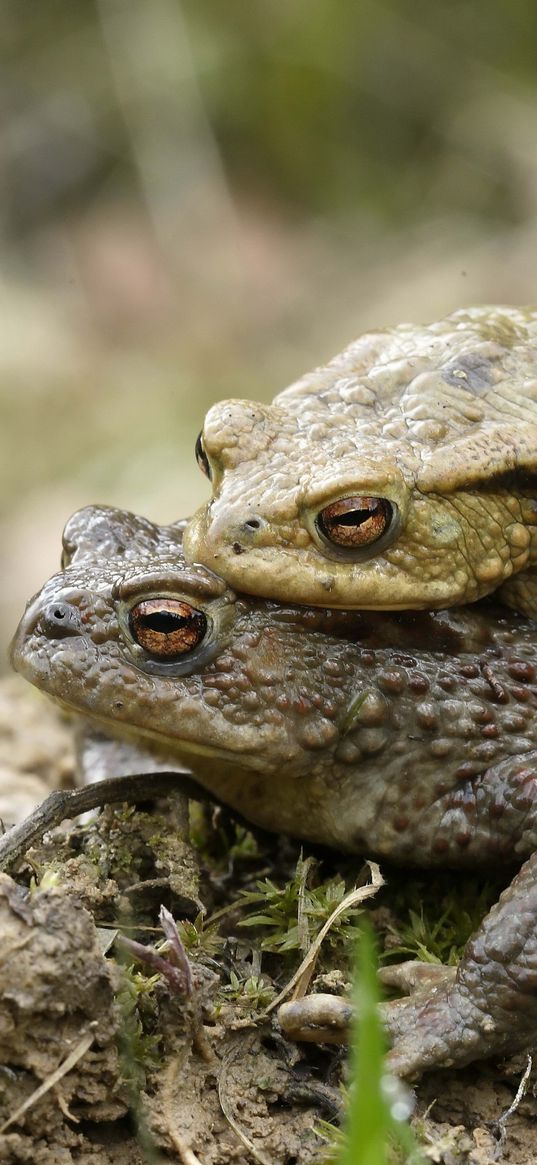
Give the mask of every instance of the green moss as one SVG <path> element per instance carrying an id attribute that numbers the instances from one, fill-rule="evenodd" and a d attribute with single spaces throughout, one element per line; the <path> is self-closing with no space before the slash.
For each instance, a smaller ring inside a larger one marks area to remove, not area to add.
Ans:
<path id="1" fill-rule="evenodd" d="M 304 859 L 300 856 L 292 879 L 280 886 L 268 878 L 258 881 L 256 891 L 242 891 L 239 901 L 243 905 L 258 907 L 238 924 L 242 927 L 262 929 L 265 933 L 258 945 L 261 950 L 281 954 L 298 951 L 304 954 L 328 918 L 349 892 L 345 881 L 337 875 L 315 885 L 310 885 L 317 873 L 318 867 L 314 858 Z M 326 937 L 322 948 L 332 954 L 337 950 L 342 959 L 346 954 L 345 946 L 355 933 L 352 921 L 362 912 L 355 907 L 344 912 L 336 921 Z"/>
<path id="2" fill-rule="evenodd" d="M 232 970 L 230 974 L 229 983 L 220 988 L 218 995 L 220 1001 L 233 1002 L 248 1013 L 262 1012 L 271 1002 L 275 995 L 275 988 L 262 976 L 253 975 L 242 979 Z"/>
<path id="3" fill-rule="evenodd" d="M 196 959 L 203 957 L 214 957 L 220 953 L 226 940 L 219 934 L 217 924 L 206 923 L 200 912 L 194 921 L 187 920 L 177 921 L 176 925 L 182 942 L 188 954 Z"/>
<path id="4" fill-rule="evenodd" d="M 155 1023 L 156 1013 L 152 993 L 161 975 L 146 976 L 132 966 L 122 967 L 122 984 L 116 995 L 116 1001 L 121 1017 L 118 1044 L 123 1080 L 136 1097 L 145 1086 L 147 1074 L 159 1066 L 161 1062 L 159 1052 L 160 1036 L 151 1034 L 146 1030 Z"/>
<path id="5" fill-rule="evenodd" d="M 433 964 L 457 965 L 467 942 L 498 897 L 499 885 L 491 881 L 484 882 L 471 878 L 442 874 L 425 882 L 421 879 L 411 878 L 395 894 L 393 908 L 398 920 L 389 926 L 383 960 L 414 958 Z"/>

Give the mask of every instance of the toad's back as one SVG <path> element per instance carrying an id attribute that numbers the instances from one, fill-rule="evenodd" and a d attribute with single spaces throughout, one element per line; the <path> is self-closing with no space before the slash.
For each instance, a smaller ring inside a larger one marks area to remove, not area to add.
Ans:
<path id="1" fill-rule="evenodd" d="M 302 378 L 267 406 L 232 400 L 215 406 L 206 417 L 199 459 L 213 479 L 213 501 L 196 515 L 185 535 L 186 554 L 217 569 L 231 584 L 248 592 L 297 602 L 389 609 L 449 606 L 475 599 L 503 585 L 504 600 L 533 615 L 537 612 L 537 592 L 531 568 L 537 557 L 537 309 L 470 308 L 426 327 L 407 324 L 362 336 L 327 365 Z"/>

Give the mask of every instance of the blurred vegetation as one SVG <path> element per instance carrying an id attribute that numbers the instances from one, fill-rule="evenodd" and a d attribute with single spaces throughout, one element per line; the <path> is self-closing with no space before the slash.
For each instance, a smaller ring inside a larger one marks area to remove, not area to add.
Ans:
<path id="1" fill-rule="evenodd" d="M 286 0 L 150 0 L 40 0 L 39 4 L 3 0 L 0 240 L 2 244 L 0 379 L 0 531 L 4 552 L 0 601 L 0 636 L 5 643 L 26 597 L 57 564 L 60 529 L 71 510 L 92 500 L 121 504 L 163 521 L 182 515 L 202 501 L 206 489 L 194 466 L 192 447 L 206 407 L 221 396 L 269 397 L 308 367 L 326 358 L 364 328 L 405 318 L 428 319 L 471 301 L 530 301 L 534 296 L 533 252 L 536 240 L 537 154 L 535 150 L 537 8 L 528 0 L 426 2 L 422 0 Z"/>
<path id="2" fill-rule="evenodd" d="M 399 227 L 402 220 L 422 220 L 425 213 L 456 210 L 516 222 L 520 216 L 520 174 L 513 166 L 509 144 L 491 131 L 477 135 L 459 123 L 478 98 L 510 84 L 534 87 L 537 8 L 526 0 L 507 6 L 499 0 L 458 0 L 432 5 L 424 0 L 340 0 L 336 9 L 330 0 L 292 0 L 284 5 L 270 0 L 235 0 L 224 6 L 217 0 L 157 0 L 149 6 L 141 0 L 102 0 L 96 3 L 45 0 L 33 8 L 12 0 L 4 6 L 9 14 L 5 85 L 12 128 L 10 197 L 5 207 L 8 228 L 22 236 L 48 218 L 115 190 L 124 195 L 158 175 L 138 171 L 139 151 L 152 148 L 161 173 L 182 171 L 182 184 L 196 154 L 203 153 L 210 136 L 230 185 L 294 215 L 370 211 L 374 218 Z M 178 130 L 175 157 L 158 157 L 158 144 Z M 191 147 L 190 159 L 179 155 L 179 145 Z"/>

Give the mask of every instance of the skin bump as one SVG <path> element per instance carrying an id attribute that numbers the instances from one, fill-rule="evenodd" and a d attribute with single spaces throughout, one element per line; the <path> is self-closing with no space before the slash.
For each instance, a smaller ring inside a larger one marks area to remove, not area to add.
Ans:
<path id="1" fill-rule="evenodd" d="M 258 825 L 356 854 L 365 853 L 422 866 L 476 867 L 528 860 L 470 940 L 450 987 L 385 1005 L 384 1020 L 391 1046 L 389 1067 L 409 1076 L 430 1067 L 514 1051 L 537 1037 L 537 995 L 527 984 L 537 980 L 537 863 L 535 855 L 537 788 L 537 646 L 534 623 L 503 608 L 484 605 L 418 616 L 310 611 L 304 607 L 275 608 L 271 601 L 240 599 L 225 590 L 210 596 L 201 581 L 197 592 L 183 554 L 178 527 L 158 527 L 125 512 L 96 507 L 70 519 L 69 566 L 47 582 L 24 616 L 12 647 L 13 664 L 23 675 L 107 734 L 139 742 L 140 752 L 181 762 L 205 788 Z M 203 611 L 207 627 L 197 624 L 188 652 L 161 658 L 133 638 L 117 578 L 130 584 L 152 635 L 181 633 L 192 634 L 188 610 Z M 42 616 L 49 611 L 74 612 L 67 636 L 61 619 Z M 162 596 L 154 593 L 156 566 L 168 579 Z M 181 622 L 166 621 L 170 610 Z"/>
<path id="2" fill-rule="evenodd" d="M 537 614 L 537 529 L 537 397 L 534 389 L 537 310 L 498 306 L 464 309 L 430 325 L 403 324 L 361 336 L 323 368 L 303 377 L 266 406 L 235 400 L 212 407 L 202 434 L 212 468 L 213 498 L 186 527 L 185 550 L 191 560 L 213 566 L 236 589 L 279 600 L 324 605 L 328 594 L 333 607 L 389 610 L 439 608 L 472 602 L 498 588 L 508 605 L 531 616 Z M 243 539 L 244 522 L 254 513 L 262 525 Z M 397 511 L 396 527 L 389 519 Z"/>

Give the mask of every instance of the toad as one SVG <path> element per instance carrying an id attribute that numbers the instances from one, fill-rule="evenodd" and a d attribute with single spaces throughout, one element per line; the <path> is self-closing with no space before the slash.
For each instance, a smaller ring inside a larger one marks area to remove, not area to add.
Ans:
<path id="1" fill-rule="evenodd" d="M 383 1006 L 393 1071 L 410 1076 L 437 1065 L 463 1065 L 475 1059 L 523 1048 L 537 1033 L 537 788 L 537 650 L 533 623 L 502 608 L 463 608 L 445 612 L 376 615 L 291 606 L 237 596 L 214 574 L 181 558 L 182 524 L 162 528 L 129 513 L 92 506 L 71 518 L 64 535 L 64 566 L 29 604 L 12 645 L 12 663 L 23 675 L 106 736 L 124 738 L 135 753 L 159 768 L 187 767 L 202 785 L 255 824 L 351 853 L 364 853 L 419 866 L 473 867 L 521 862 L 523 866 L 466 946 L 455 979 L 446 974 L 406 998 Z"/>
<path id="2" fill-rule="evenodd" d="M 406 324 L 361 336 L 328 364 L 301 379 L 266 405 L 240 400 L 223 401 L 210 409 L 197 444 L 198 463 L 212 482 L 213 498 L 192 519 L 184 540 L 186 557 L 214 569 L 238 590 L 287 602 L 373 609 L 438 608 L 467 603 L 496 590 L 507 604 L 534 617 L 537 611 L 537 309 L 478 307 L 459 311 L 439 322 L 424 326 Z"/>

